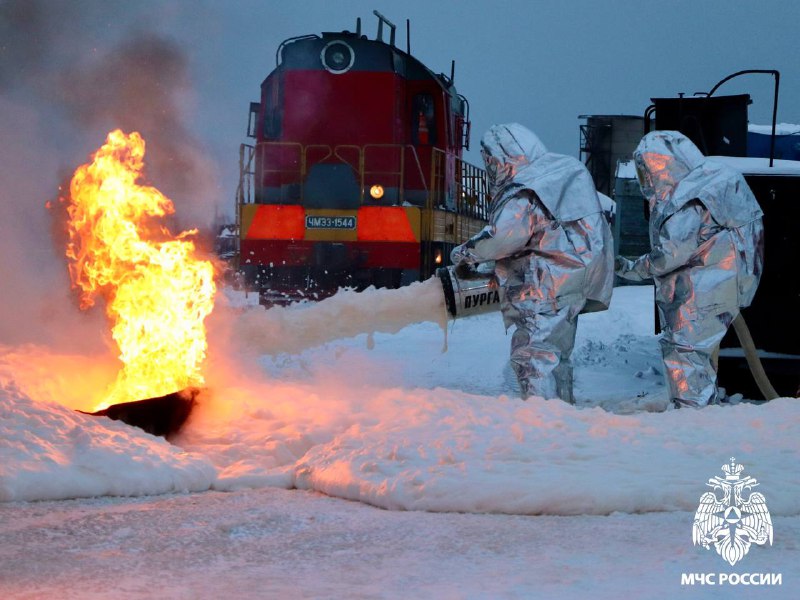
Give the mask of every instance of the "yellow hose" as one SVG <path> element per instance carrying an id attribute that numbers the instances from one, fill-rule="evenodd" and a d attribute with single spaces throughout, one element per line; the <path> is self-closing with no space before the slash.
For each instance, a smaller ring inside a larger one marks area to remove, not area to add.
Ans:
<path id="1" fill-rule="evenodd" d="M 768 378 L 758 355 L 751 335 L 748 327 L 741 313 L 740 312 L 733 322 L 734 328 L 744 352 L 747 363 L 759 389 L 766 400 L 771 400 L 779 397 Z"/>

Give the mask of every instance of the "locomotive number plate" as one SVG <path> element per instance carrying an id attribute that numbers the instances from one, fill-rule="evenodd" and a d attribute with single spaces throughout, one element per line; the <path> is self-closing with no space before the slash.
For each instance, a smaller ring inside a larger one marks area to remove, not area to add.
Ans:
<path id="1" fill-rule="evenodd" d="M 356 216 L 321 216 L 307 215 L 305 218 L 305 225 L 306 229 L 356 229 Z"/>

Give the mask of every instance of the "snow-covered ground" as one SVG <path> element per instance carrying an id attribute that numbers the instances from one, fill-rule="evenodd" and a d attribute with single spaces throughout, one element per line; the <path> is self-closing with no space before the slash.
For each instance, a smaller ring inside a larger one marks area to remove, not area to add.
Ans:
<path id="1" fill-rule="evenodd" d="M 109 382 L 113 363 L 97 356 L 56 355 L 41 347 L 0 347 L 0 598 L 216 598 L 224 595 L 239 598 L 546 598 L 799 597 L 800 591 L 800 476 L 797 465 L 800 422 L 797 399 L 668 412 L 657 339 L 652 332 L 652 288 L 616 287 L 610 311 L 581 316 L 574 358 L 576 407 L 552 399 L 519 400 L 507 360 L 509 340 L 498 313 L 445 323 L 435 280 L 402 290 L 341 294 L 323 303 L 264 311 L 229 290 L 212 315 L 207 387 L 200 405 L 174 444 L 111 420 L 79 414 L 91 392 L 85 380 Z M 732 568 L 713 551 L 692 546 L 692 521 L 705 485 L 733 455 L 760 484 L 774 525 L 774 545 L 756 546 Z M 781 573 L 781 586 L 680 585 L 682 573 Z"/>

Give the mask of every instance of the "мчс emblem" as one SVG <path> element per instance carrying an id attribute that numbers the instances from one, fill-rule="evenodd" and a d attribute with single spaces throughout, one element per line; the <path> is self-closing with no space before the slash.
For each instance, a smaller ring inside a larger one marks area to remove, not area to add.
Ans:
<path id="1" fill-rule="evenodd" d="M 758 484 L 756 479 L 748 476 L 741 478 L 739 474 L 745 468 L 732 457 L 729 464 L 722 465 L 722 469 L 726 474 L 724 478 L 718 476 L 710 478 L 707 484 L 713 491 L 702 494 L 693 524 L 693 545 L 701 545 L 707 550 L 713 544 L 718 554 L 732 566 L 746 555 L 753 543 L 763 545 L 768 541 L 772 546 L 773 536 L 773 527 L 763 493 L 750 491 Z M 746 489 L 749 497 L 743 499 L 743 494 Z"/>

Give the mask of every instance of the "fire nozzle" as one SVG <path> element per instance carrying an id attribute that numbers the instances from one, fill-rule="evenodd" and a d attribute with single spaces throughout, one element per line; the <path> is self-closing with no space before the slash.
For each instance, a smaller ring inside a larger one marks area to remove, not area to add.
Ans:
<path id="1" fill-rule="evenodd" d="M 466 272 L 453 266 L 443 267 L 436 270 L 436 275 L 442 283 L 446 306 L 451 318 L 472 316 L 494 311 L 499 309 L 505 293 L 498 283 L 494 273 L 482 271 L 480 266 L 470 269 Z"/>

